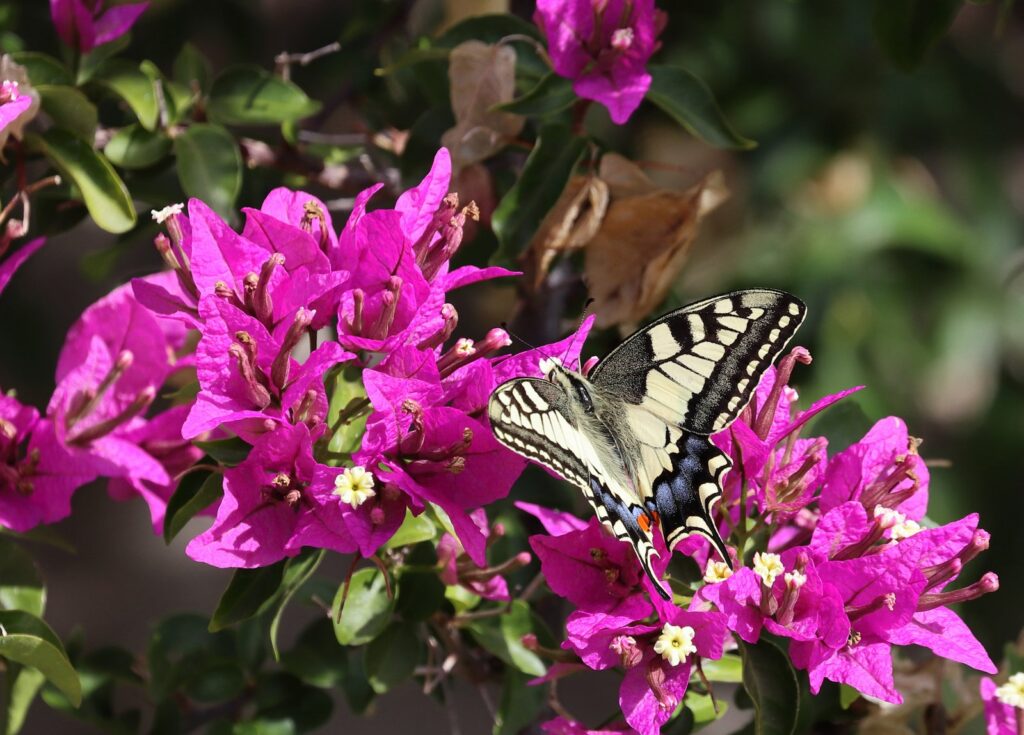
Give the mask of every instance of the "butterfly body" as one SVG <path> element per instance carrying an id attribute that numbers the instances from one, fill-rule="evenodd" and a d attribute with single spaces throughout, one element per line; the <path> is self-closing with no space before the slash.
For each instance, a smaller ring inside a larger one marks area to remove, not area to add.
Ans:
<path id="1" fill-rule="evenodd" d="M 599 518 L 617 538 L 631 543 L 656 588 L 666 595 L 652 569 L 653 535 L 660 530 L 670 551 L 693 532 L 706 537 L 726 562 L 731 559 L 710 512 L 721 496 L 722 478 L 732 464 L 709 440 L 709 435 L 728 427 L 748 403 L 761 375 L 779 354 L 803 319 L 806 307 L 794 297 L 779 291 L 749 290 L 714 297 L 667 314 L 625 340 L 586 375 L 545 360 L 545 379 L 518 378 L 499 385 L 490 398 L 488 413 L 495 437 L 511 450 L 543 465 L 582 490 Z"/>

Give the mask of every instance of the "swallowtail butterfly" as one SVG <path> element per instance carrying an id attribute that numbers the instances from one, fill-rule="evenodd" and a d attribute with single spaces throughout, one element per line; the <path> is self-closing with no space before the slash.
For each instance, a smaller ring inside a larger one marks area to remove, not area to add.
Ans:
<path id="1" fill-rule="evenodd" d="M 660 527 L 670 552 L 686 537 L 694 532 L 706 537 L 726 563 L 732 563 L 710 510 L 722 495 L 722 478 L 731 466 L 730 459 L 711 443 L 709 436 L 728 427 L 748 403 L 760 379 L 798 329 L 805 315 L 805 304 L 785 292 L 758 289 L 739 291 L 703 300 L 664 315 L 617 346 L 585 376 L 552 360 L 541 361 L 545 379 L 517 378 L 499 385 L 490 398 L 488 412 L 494 436 L 509 449 L 542 465 L 581 489 L 599 518 L 616 537 L 632 544 L 644 569 L 662 595 L 668 597 L 651 568 L 652 534 Z"/>

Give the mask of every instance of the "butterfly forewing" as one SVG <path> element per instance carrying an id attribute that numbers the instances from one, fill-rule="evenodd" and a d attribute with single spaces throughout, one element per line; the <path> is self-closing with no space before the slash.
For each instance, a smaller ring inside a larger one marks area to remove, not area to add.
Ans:
<path id="1" fill-rule="evenodd" d="M 524 378 L 506 382 L 496 389 L 489 402 L 489 417 L 493 433 L 500 442 L 513 451 L 546 466 L 561 477 L 585 491 L 589 491 L 590 471 L 581 458 L 581 440 L 577 431 L 565 416 L 565 404 L 568 398 L 559 387 L 545 380 Z"/>
<path id="2" fill-rule="evenodd" d="M 697 434 L 710 434 L 726 428 L 748 403 L 761 376 L 783 349 L 803 320 L 806 310 L 802 302 L 786 293 L 768 290 L 752 290 L 732 293 L 699 302 L 666 315 L 634 334 L 613 351 L 594 368 L 590 378 L 597 386 L 629 403 L 639 406 L 665 421 Z"/>

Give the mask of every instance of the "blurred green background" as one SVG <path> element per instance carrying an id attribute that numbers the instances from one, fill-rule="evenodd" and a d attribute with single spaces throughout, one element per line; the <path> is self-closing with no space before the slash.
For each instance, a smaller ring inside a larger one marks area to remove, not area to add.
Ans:
<path id="1" fill-rule="evenodd" d="M 708 219 L 670 300 L 680 304 L 733 287 L 771 286 L 787 289 L 807 300 L 811 316 L 798 338 L 816 358 L 794 378 L 805 401 L 859 383 L 869 387 L 855 399 L 867 417 L 903 416 L 932 466 L 932 518 L 943 522 L 973 511 L 992 534 L 992 549 L 967 569 L 971 579 L 992 568 L 1002 578 L 1002 590 L 966 607 L 964 615 L 993 654 L 1021 630 L 1024 590 L 1018 565 L 1024 552 L 1024 280 L 1024 7 L 996 3 L 951 5 L 955 20 L 915 70 L 902 69 L 878 42 L 875 4 L 859 0 L 818 3 L 785 0 L 661 1 L 669 19 L 657 61 L 683 65 L 708 82 L 734 126 L 759 146 L 742 153 L 718 151 L 686 136 L 662 113 L 646 104 L 626 127 L 614 127 L 601 109 L 592 109 L 586 127 L 611 147 L 639 161 L 653 161 L 647 172 L 664 186 L 687 186 L 708 169 L 723 169 L 733 198 Z M 245 60 L 270 68 L 278 51 L 306 51 L 341 38 L 343 51 L 293 73 L 296 81 L 326 106 L 310 125 L 326 133 L 368 132 L 391 126 L 414 131 L 396 174 L 421 171 L 451 117 L 443 95 L 412 74 L 377 77 L 372 71 L 451 17 L 503 8 L 502 2 L 331 2 L 159 0 L 135 29 L 128 58 L 150 58 L 166 69 L 186 39 L 196 44 L 218 68 Z M 86 305 L 129 276 L 158 268 L 150 226 L 116 242 L 84 223 L 56 239 L 22 271 L 0 303 L 4 348 L 0 363 L 0 384 L 43 406 L 52 388 L 52 370 L 66 329 Z M 59 54 L 44 2 L 0 4 L 3 30 L 17 30 L 24 47 Z M 461 326 L 466 334 L 482 334 L 511 305 L 510 293 L 477 289 Z M 247 173 L 241 205 L 257 204 L 276 183 L 305 184 L 293 174 L 259 169 Z M 176 191 L 174 172 L 166 169 L 132 175 L 127 183 L 134 194 Z M 75 498 L 87 510 L 62 524 L 75 536 L 108 518 L 109 501 Z M 513 150 L 490 162 L 499 193 L 522 154 Z M 493 236 L 481 230 L 462 256 L 482 264 L 493 247 Z M 327 199 L 350 197 L 361 184 L 355 179 L 330 192 L 311 187 Z M 184 557 L 152 537 L 153 551 L 186 565 Z M 510 9 L 528 19 L 533 3 L 516 1 Z M 590 353 L 610 344 L 616 335 L 603 335 L 589 346 Z M 67 612 L 89 630 L 88 613 Z M 210 608 L 221 584 L 210 577 Z M 104 563 L 135 563 L 120 553 Z M 131 513 L 145 525 L 141 506 Z"/>

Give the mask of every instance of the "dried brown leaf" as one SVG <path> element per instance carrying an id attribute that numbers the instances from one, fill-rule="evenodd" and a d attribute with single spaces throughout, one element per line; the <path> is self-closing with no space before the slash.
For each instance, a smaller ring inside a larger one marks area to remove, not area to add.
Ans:
<path id="1" fill-rule="evenodd" d="M 536 288 L 542 282 L 555 258 L 559 255 L 583 248 L 599 231 L 609 204 L 609 186 L 598 176 L 573 177 L 554 206 L 543 219 L 523 259 L 527 280 Z"/>
<path id="2" fill-rule="evenodd" d="M 599 326 L 619 325 L 630 330 L 662 302 L 676 278 L 697 235 L 701 219 L 726 199 L 727 193 L 720 172 L 713 172 L 688 190 L 682 192 L 657 188 L 634 163 L 610 153 L 603 158 L 600 171 L 602 179 L 608 180 L 611 200 L 599 230 L 586 246 L 584 271 Z"/>
<path id="3" fill-rule="evenodd" d="M 472 40 L 456 46 L 449 56 L 450 97 L 456 124 L 442 136 L 442 144 L 451 150 L 454 168 L 458 169 L 486 159 L 502 148 L 522 130 L 525 120 L 522 116 L 506 112 L 493 110 L 494 106 L 512 100 L 515 92 L 515 75 L 516 53 L 509 45 L 494 45 Z"/>

